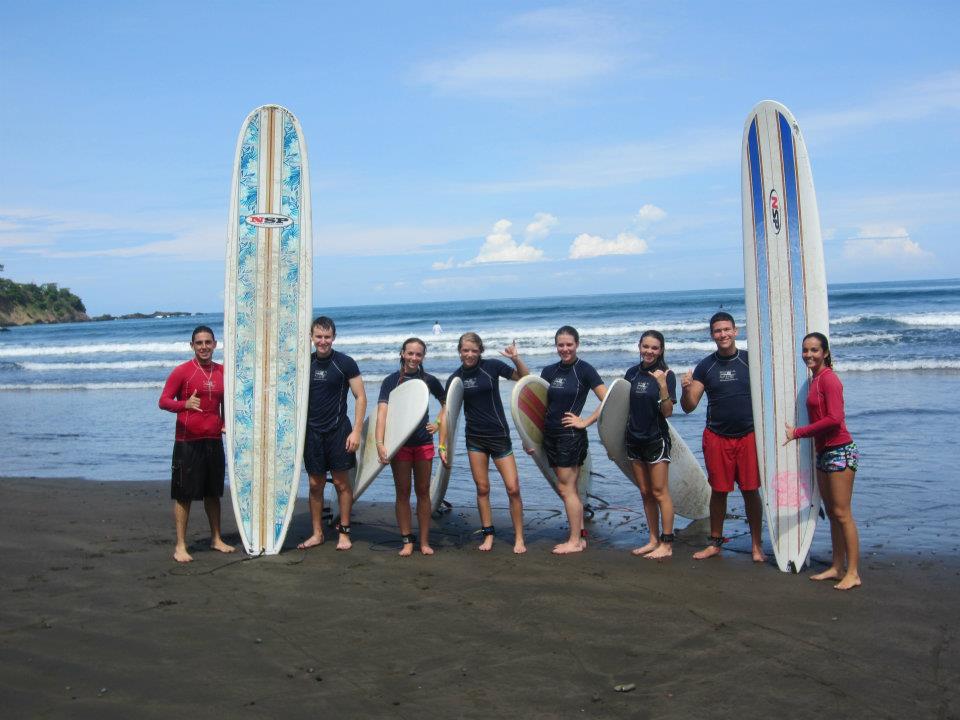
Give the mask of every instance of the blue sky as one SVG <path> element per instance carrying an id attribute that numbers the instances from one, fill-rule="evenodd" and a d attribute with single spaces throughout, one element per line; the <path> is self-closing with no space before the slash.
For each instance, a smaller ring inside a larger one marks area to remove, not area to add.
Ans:
<path id="1" fill-rule="evenodd" d="M 81 295 L 91 313 L 163 310 L 220 311 L 223 303 L 223 256 L 235 139 L 246 113 L 262 103 L 282 103 L 299 117 L 309 149 L 313 201 L 315 306 L 742 286 L 739 143 L 746 114 L 760 99 L 778 99 L 793 110 L 807 138 L 819 202 L 829 282 L 960 277 L 957 225 L 960 218 L 960 55 L 955 37 L 960 15 L 955 3 L 694 3 L 358 2 L 354 3 L 186 2 L 0 2 L 0 89 L 5 100 L 0 122 L 0 262 L 14 281 L 56 282 Z"/>

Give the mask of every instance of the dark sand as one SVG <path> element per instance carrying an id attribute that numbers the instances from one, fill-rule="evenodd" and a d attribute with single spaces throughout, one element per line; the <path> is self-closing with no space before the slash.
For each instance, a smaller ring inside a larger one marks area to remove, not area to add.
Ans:
<path id="1" fill-rule="evenodd" d="M 957 688 L 960 683 L 960 559 L 877 555 L 865 561 L 863 588 L 847 593 L 754 563 L 742 552 L 699 563 L 689 558 L 694 547 L 678 542 L 675 559 L 662 565 L 595 542 L 583 556 L 555 558 L 548 551 L 563 534 L 558 522 L 534 531 L 527 556 L 514 557 L 506 531 L 491 555 L 473 551 L 474 513 L 449 515 L 437 525 L 435 557 L 397 558 L 391 508 L 361 503 L 354 526 L 355 550 L 338 554 L 332 545 L 250 561 L 208 550 L 205 519 L 198 503 L 190 520 L 195 562 L 183 567 L 171 561 L 173 529 L 166 484 L 62 480 L 0 479 L 0 578 L 0 713 L 1 717 L 195 718 L 537 718 L 592 717 L 666 718 L 947 718 L 960 716 Z M 288 539 L 290 546 L 307 533 L 310 520 L 301 499 Z M 237 543 L 229 500 L 224 500 L 225 533 Z M 636 684 L 632 692 L 615 692 L 616 684 Z"/>

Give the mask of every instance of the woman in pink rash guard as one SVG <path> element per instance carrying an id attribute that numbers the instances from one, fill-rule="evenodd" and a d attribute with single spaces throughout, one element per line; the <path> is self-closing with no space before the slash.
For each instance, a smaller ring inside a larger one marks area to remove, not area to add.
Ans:
<path id="1" fill-rule="evenodd" d="M 803 338 L 802 353 L 805 364 L 813 372 L 806 403 L 811 424 L 797 427 L 786 424 L 786 443 L 798 438 L 812 437 L 815 442 L 818 486 L 831 524 L 832 564 L 826 571 L 811 576 L 811 580 L 838 580 L 835 589 L 848 590 L 861 585 L 858 569 L 859 561 L 859 548 L 858 533 L 851 509 L 854 479 L 858 464 L 858 449 L 845 425 L 844 412 L 843 386 L 832 368 L 832 360 L 827 337 L 821 333 L 813 332 Z"/>

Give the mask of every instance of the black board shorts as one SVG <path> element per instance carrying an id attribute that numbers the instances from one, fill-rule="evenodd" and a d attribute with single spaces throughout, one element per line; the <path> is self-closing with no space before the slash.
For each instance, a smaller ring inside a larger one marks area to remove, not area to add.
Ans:
<path id="1" fill-rule="evenodd" d="M 669 437 L 665 436 L 650 440 L 638 441 L 629 436 L 625 437 L 625 448 L 627 456 L 631 461 L 655 464 L 662 462 L 670 463 L 672 445 Z"/>
<path id="2" fill-rule="evenodd" d="M 465 444 L 468 451 L 484 453 L 496 460 L 512 455 L 513 451 L 510 437 L 488 437 L 468 435 L 465 439 Z"/>
<path id="3" fill-rule="evenodd" d="M 305 469 L 309 475 L 320 476 L 325 476 L 328 472 L 349 470 L 356 466 L 356 453 L 346 451 L 346 441 L 352 430 L 352 426 L 349 421 L 343 421 L 333 430 L 326 432 L 318 432 L 307 428 L 303 457 Z"/>
<path id="4" fill-rule="evenodd" d="M 171 499 L 185 501 L 200 500 L 210 497 L 222 497 L 224 489 L 225 467 L 225 458 L 222 438 L 187 441 L 176 441 L 173 448 L 171 482 Z"/>
<path id="5" fill-rule="evenodd" d="M 587 431 L 583 429 L 574 429 L 573 431 L 555 435 L 551 433 L 544 433 L 542 446 L 551 467 L 569 468 L 582 466 L 586 459 L 588 451 L 588 444 Z"/>

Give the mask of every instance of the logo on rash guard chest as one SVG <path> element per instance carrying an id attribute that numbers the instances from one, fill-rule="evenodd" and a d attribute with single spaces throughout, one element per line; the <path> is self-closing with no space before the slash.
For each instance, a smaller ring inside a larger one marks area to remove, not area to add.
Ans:
<path id="1" fill-rule="evenodd" d="M 465 389 L 473 389 L 478 387 L 478 380 L 475 378 L 466 378 L 462 380 Z"/>
<path id="2" fill-rule="evenodd" d="M 552 381 L 551 386 L 557 388 L 561 388 L 565 387 L 565 383 L 566 379 L 562 377 L 557 377 Z"/>
<path id="3" fill-rule="evenodd" d="M 327 375 L 327 371 L 325 370 L 317 370 L 315 373 L 315 379 L 322 381 L 326 379 Z"/>
<path id="4" fill-rule="evenodd" d="M 287 216 L 276 214 L 264 213 L 246 216 L 244 220 L 247 224 L 257 227 L 265 227 L 270 228 L 285 227 L 293 223 L 293 220 Z"/>
<path id="5" fill-rule="evenodd" d="M 779 234 L 781 228 L 780 209 L 779 197 L 775 189 L 772 189 L 770 193 L 770 201 L 771 217 L 775 230 L 775 234 Z"/>
<path id="6" fill-rule="evenodd" d="M 650 381 L 645 380 L 641 380 L 636 385 L 635 394 L 645 394 Z"/>
<path id="7" fill-rule="evenodd" d="M 736 381 L 736 370 L 721 370 L 719 373 L 719 381 L 723 382 L 732 381 Z"/>

